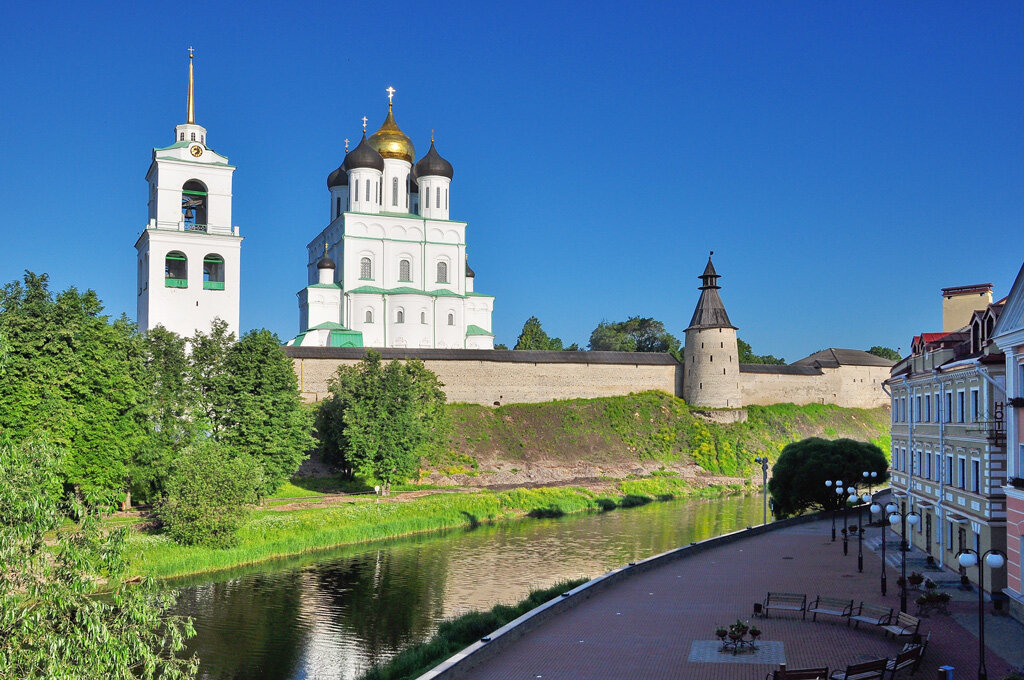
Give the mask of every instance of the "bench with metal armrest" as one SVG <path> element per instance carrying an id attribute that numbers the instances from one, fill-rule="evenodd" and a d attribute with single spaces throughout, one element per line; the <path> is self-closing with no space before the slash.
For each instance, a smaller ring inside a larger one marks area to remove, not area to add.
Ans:
<path id="1" fill-rule="evenodd" d="M 832 674 L 829 680 L 882 680 L 883 677 L 887 670 L 887 659 L 882 658 L 876 660 L 855 664 L 848 665 L 844 671 L 835 670 Z"/>
<path id="2" fill-rule="evenodd" d="M 777 610 L 799 612 L 802 614 L 802 618 L 805 618 L 807 609 L 807 598 L 806 594 L 785 593 L 777 592 L 769 592 L 766 597 L 763 604 L 763 615 L 768 618 L 768 612 L 773 609 Z"/>
<path id="3" fill-rule="evenodd" d="M 880 626 L 888 625 L 891 621 L 894 612 L 893 608 L 870 604 L 861 602 L 859 606 L 855 608 L 847 623 L 853 621 L 857 622 L 855 627 L 859 627 L 859 623 L 863 622 L 871 625 Z"/>
<path id="4" fill-rule="evenodd" d="M 825 614 L 842 617 L 851 617 L 853 609 L 853 599 L 848 600 L 839 598 L 825 597 L 819 595 L 807 608 L 807 612 L 813 614 L 812 620 L 815 621 L 818 614 Z"/>

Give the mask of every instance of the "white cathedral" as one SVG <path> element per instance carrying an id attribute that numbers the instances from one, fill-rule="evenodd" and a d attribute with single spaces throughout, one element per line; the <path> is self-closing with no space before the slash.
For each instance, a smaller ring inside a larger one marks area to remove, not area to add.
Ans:
<path id="1" fill-rule="evenodd" d="M 414 165 L 415 146 L 396 124 L 392 110 L 393 88 L 388 87 L 388 115 L 379 130 L 367 139 L 365 116 L 361 141 L 328 176 L 331 222 L 308 244 L 307 287 L 299 292 L 300 333 L 286 344 L 294 346 L 493 349 L 492 316 L 494 297 L 476 292 L 466 253 L 466 222 L 449 220 L 449 191 L 454 169 L 435 149 L 433 137 L 428 152 Z M 233 165 L 207 145 L 207 130 L 195 122 L 193 56 L 190 52 L 186 124 L 176 126 L 172 145 L 154 149 L 149 170 L 149 220 L 137 242 L 137 323 L 145 331 L 160 325 L 183 336 L 209 331 L 213 321 L 220 317 L 237 337 L 239 330 L 241 235 L 231 221 Z"/>
<path id="2" fill-rule="evenodd" d="M 367 139 L 365 116 L 361 141 L 326 179 L 330 197 L 330 223 L 308 244 L 307 287 L 299 292 L 299 334 L 286 344 L 294 346 L 493 349 L 492 316 L 494 297 L 474 291 L 474 273 L 468 264 L 466 249 L 467 223 L 449 219 L 450 186 L 453 176 L 453 166 L 436 151 L 433 138 L 426 154 L 414 164 L 415 148 L 409 137 L 397 126 L 393 114 L 393 88 L 388 87 L 388 113 L 380 129 Z"/>

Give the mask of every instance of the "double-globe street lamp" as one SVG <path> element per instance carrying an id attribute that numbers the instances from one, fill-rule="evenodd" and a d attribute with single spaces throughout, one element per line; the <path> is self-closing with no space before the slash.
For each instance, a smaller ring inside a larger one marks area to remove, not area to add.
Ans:
<path id="1" fill-rule="evenodd" d="M 970 549 L 964 549 L 957 554 L 958 563 L 963 567 L 967 568 L 977 565 L 979 569 L 979 655 L 978 680 L 987 680 L 987 670 L 985 664 L 985 640 L 984 617 L 984 574 L 982 562 L 986 563 L 992 570 L 1001 568 L 1005 563 L 1005 555 L 1000 551 L 993 549 L 987 550 L 980 556 L 977 551 Z"/>
<path id="2" fill-rule="evenodd" d="M 886 553 L 886 522 L 883 521 L 881 526 L 882 558 L 882 562 L 880 582 L 880 591 L 883 596 L 887 594 Z M 868 510 L 873 513 L 881 513 L 883 509 L 877 502 L 873 502 Z"/>
<path id="3" fill-rule="evenodd" d="M 854 490 L 847 499 L 848 504 L 857 504 L 858 540 L 858 572 L 863 572 L 863 543 L 864 525 L 862 519 L 862 510 L 864 505 L 871 501 L 871 495 L 865 492 L 863 495 L 858 496 Z M 865 476 L 869 473 L 864 472 Z"/>
<path id="4" fill-rule="evenodd" d="M 894 503 L 890 503 L 885 508 L 889 523 L 894 526 L 898 523 L 902 523 L 901 530 L 901 542 L 900 549 L 902 554 L 900 588 L 900 604 L 902 613 L 906 613 L 907 608 L 906 556 L 908 551 L 907 530 L 907 523 L 914 527 L 920 520 L 920 516 L 912 510 L 905 512 L 899 512 L 899 507 Z"/>
<path id="5" fill-rule="evenodd" d="M 826 480 L 825 483 L 826 488 L 831 491 L 835 484 L 836 493 L 841 495 L 843 485 L 842 481 L 838 480 L 834 482 L 831 480 Z M 832 542 L 835 542 L 836 538 L 836 518 L 837 508 L 834 508 L 832 515 L 832 528 L 831 532 L 832 536 Z"/>
<path id="6" fill-rule="evenodd" d="M 862 473 L 863 480 L 868 486 L 868 492 L 869 496 L 873 494 L 873 486 L 878 477 L 878 471 L 866 471 Z M 872 521 L 872 511 L 869 506 L 869 525 Z"/>

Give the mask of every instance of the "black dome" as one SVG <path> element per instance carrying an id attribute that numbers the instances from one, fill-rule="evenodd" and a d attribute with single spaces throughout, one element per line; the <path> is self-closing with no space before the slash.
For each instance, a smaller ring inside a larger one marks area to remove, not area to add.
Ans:
<path id="1" fill-rule="evenodd" d="M 410 194 L 418 194 L 419 192 L 417 181 L 417 175 L 416 170 L 414 165 L 410 174 L 410 188 L 409 190 Z"/>
<path id="2" fill-rule="evenodd" d="M 341 167 L 348 171 L 359 168 L 371 168 L 383 172 L 384 168 L 384 164 L 383 157 L 367 142 L 365 131 L 360 142 L 346 157 Z"/>
<path id="3" fill-rule="evenodd" d="M 453 169 L 452 165 L 438 154 L 432 141 L 430 148 L 425 156 L 416 163 L 415 168 L 417 177 L 434 176 L 442 176 L 452 180 L 453 174 Z"/>
<path id="4" fill-rule="evenodd" d="M 318 261 L 317 266 L 318 269 L 335 269 L 336 267 L 335 262 L 329 257 L 325 255 Z"/>
<path id="5" fill-rule="evenodd" d="M 339 186 L 348 186 L 348 177 L 344 162 L 339 167 L 330 173 L 327 179 L 327 185 L 329 189 Z"/>
<path id="6" fill-rule="evenodd" d="M 475 278 L 475 273 L 471 268 L 468 263 L 468 259 L 467 258 L 466 265 L 466 277 L 469 278 Z"/>

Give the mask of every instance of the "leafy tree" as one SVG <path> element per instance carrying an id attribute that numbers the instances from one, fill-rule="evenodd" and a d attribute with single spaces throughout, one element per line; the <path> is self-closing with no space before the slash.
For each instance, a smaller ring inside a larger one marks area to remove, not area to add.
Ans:
<path id="1" fill-rule="evenodd" d="M 633 316 L 622 322 L 612 322 L 602 321 L 592 332 L 589 345 L 591 350 L 665 353 L 678 351 L 681 342 L 665 330 L 663 323 L 652 318 Z"/>
<path id="2" fill-rule="evenodd" d="M 5 566 L 0 571 L 0 677 L 30 680 L 77 680 L 88 678 L 180 680 L 195 677 L 199 660 L 178 658 L 186 638 L 195 634 L 190 621 L 168 615 L 174 596 L 146 581 L 126 581 L 125 543 L 128 530 L 100 531 L 98 510 L 62 493 L 61 456 L 54 447 L 29 440 L 15 446 L 10 439 L 0 439 L 0 562 Z M 110 590 L 109 596 L 98 598 L 93 595 L 98 580 Z"/>
<path id="3" fill-rule="evenodd" d="M 186 545 L 230 546 L 235 540 L 235 534 L 258 499 L 257 492 L 263 485 L 263 472 L 257 461 L 245 454 L 234 455 L 210 441 L 194 446 L 183 452 L 174 463 L 170 477 L 166 482 L 166 495 L 156 509 L 170 536 L 177 542 Z"/>
<path id="4" fill-rule="evenodd" d="M 497 350 L 508 350 L 508 346 L 502 343 L 497 343 L 499 344 L 495 344 L 494 349 Z M 0 361 L 2 361 L 2 356 L 0 356 Z"/>
<path id="5" fill-rule="evenodd" d="M 900 361 L 902 358 L 898 352 L 891 348 L 883 346 L 874 346 L 866 351 L 871 354 L 894 361 Z"/>
<path id="6" fill-rule="evenodd" d="M 755 364 L 766 364 L 783 365 L 786 363 L 784 359 L 770 355 L 757 355 L 753 353 L 751 345 L 741 339 L 737 338 L 738 352 L 738 359 L 740 363 Z"/>
<path id="7" fill-rule="evenodd" d="M 0 293 L 0 334 L 3 338 L 3 365 L 0 377 L 0 430 L 17 442 L 44 432 L 56 444 L 68 449 L 62 460 L 64 479 L 89 495 L 103 494 L 110 497 L 124 491 L 133 454 L 144 444 L 148 430 L 144 384 L 144 345 L 133 324 L 123 316 L 111 323 L 94 291 L 80 292 L 73 287 L 54 296 L 49 290 L 47 276 L 26 272 L 22 282 L 7 284 Z"/>
<path id="8" fill-rule="evenodd" d="M 227 323 L 218 317 L 212 323 L 210 333 L 196 332 L 189 341 L 190 355 L 190 365 L 189 378 L 197 403 L 194 416 L 205 424 L 214 437 L 218 436 L 223 425 L 223 410 L 231 407 L 230 400 L 223 398 L 227 389 L 224 384 L 226 377 L 226 359 L 231 348 L 235 342 L 235 335 L 229 331 Z"/>
<path id="9" fill-rule="evenodd" d="M 841 480 L 859 483 L 863 480 L 862 472 L 878 472 L 873 484 L 880 485 L 888 478 L 888 465 L 885 454 L 874 444 L 847 439 L 829 440 L 813 437 L 786 445 L 772 469 L 772 475 L 768 487 L 773 499 L 776 514 L 782 517 L 799 513 L 814 508 L 827 510 L 841 508 L 846 494 L 840 495 L 825 485 L 825 480 Z"/>
<path id="10" fill-rule="evenodd" d="M 522 330 L 513 349 L 516 350 L 538 350 L 563 351 L 563 344 L 561 339 L 556 337 L 551 339 L 542 328 L 541 324 L 537 317 L 532 316 L 525 322 Z"/>
<path id="11" fill-rule="evenodd" d="M 329 459 L 349 470 L 355 471 L 381 481 L 386 493 L 394 481 L 410 477 L 419 467 L 420 460 L 432 447 L 446 441 L 448 427 L 443 386 L 420 361 L 382 363 L 381 354 L 369 350 L 365 358 L 355 367 L 341 366 L 330 386 L 331 396 L 322 402 L 317 418 L 322 450 Z"/>
<path id="12" fill-rule="evenodd" d="M 223 374 L 211 374 L 209 397 L 210 411 L 216 419 L 213 423 L 214 440 L 232 447 L 235 451 L 251 455 L 261 466 L 263 473 L 262 495 L 272 494 L 296 471 L 314 444 L 311 432 L 310 414 L 302 405 L 291 360 L 285 355 L 278 337 L 269 331 L 261 329 L 247 333 L 228 350 L 223 360 Z"/>

